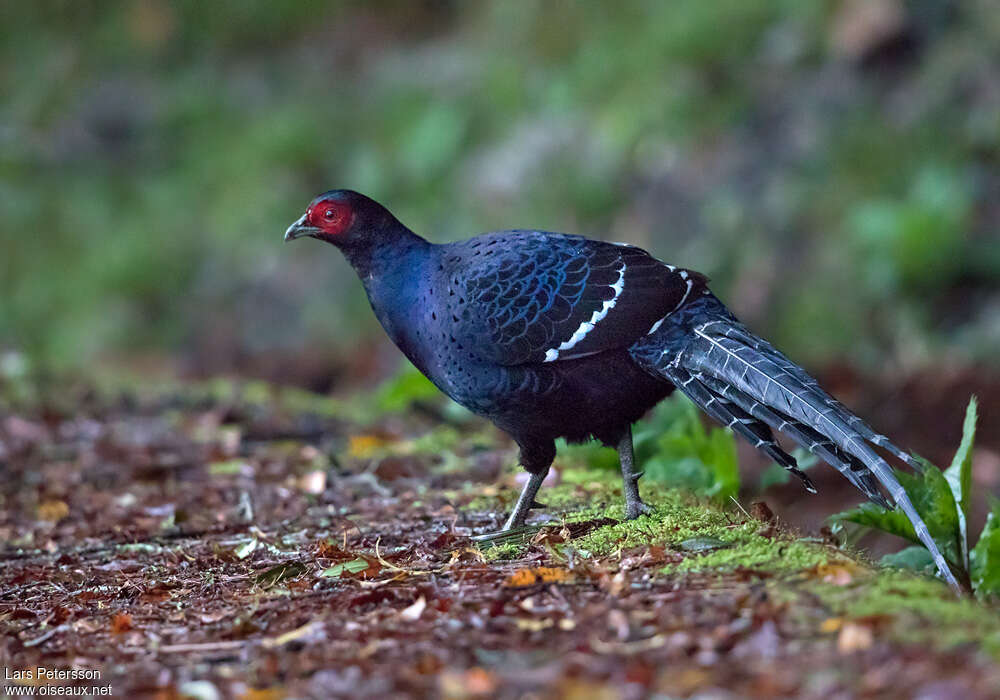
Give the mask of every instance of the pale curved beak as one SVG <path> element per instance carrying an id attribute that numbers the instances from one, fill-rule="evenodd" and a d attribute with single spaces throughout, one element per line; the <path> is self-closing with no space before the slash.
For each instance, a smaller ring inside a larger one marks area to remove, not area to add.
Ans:
<path id="1" fill-rule="evenodd" d="M 302 237 L 315 235 L 319 229 L 306 223 L 307 214 L 303 214 L 298 220 L 288 227 L 284 235 L 284 241 L 287 242 Z"/>

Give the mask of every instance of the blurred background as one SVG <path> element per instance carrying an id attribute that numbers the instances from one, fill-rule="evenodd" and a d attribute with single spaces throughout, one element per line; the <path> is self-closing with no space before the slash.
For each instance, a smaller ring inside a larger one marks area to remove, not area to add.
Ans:
<path id="1" fill-rule="evenodd" d="M 316 193 L 335 187 L 355 188 L 385 203 L 406 225 L 437 242 L 498 228 L 533 227 L 637 243 L 665 260 L 710 274 L 715 291 L 750 325 L 812 371 L 878 428 L 944 462 L 958 441 L 963 407 L 974 390 L 981 398 L 979 476 L 1000 482 L 1000 6 L 992 0 L 746 0 L 590 3 L 542 2 L 204 2 L 68 0 L 1 4 L 0 18 L 0 372 L 93 370 L 103 368 L 199 376 L 231 373 L 297 384 L 321 392 L 371 385 L 398 369 L 403 360 L 379 330 L 352 272 L 335 250 L 310 241 L 284 246 L 280 236 Z"/>

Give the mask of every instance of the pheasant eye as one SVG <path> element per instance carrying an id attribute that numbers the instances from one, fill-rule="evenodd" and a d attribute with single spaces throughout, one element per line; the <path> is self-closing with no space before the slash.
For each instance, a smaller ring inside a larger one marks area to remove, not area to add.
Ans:
<path id="1" fill-rule="evenodd" d="M 328 236 L 340 235 L 350 228 L 354 220 L 353 212 L 348 203 L 335 201 L 320 200 L 309 207 L 306 217 L 311 225 L 319 229 Z"/>

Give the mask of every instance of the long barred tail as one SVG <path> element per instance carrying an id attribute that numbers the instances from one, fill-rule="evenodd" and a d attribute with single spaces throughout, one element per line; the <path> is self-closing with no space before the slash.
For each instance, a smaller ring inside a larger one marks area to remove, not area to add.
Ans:
<path id="1" fill-rule="evenodd" d="M 778 446 L 770 429 L 781 431 L 834 467 L 871 500 L 887 508 L 897 505 L 912 523 L 916 534 L 931 554 L 941 574 L 955 589 L 960 587 L 924 523 L 886 461 L 870 445 L 882 447 L 911 466 L 922 470 L 922 465 L 823 391 L 815 380 L 776 349 L 743 326 L 714 295 L 707 291 L 700 297 L 666 318 L 662 324 L 632 347 L 630 353 L 644 368 L 669 380 L 711 416 L 728 426 L 803 480 L 808 490 L 814 491 L 807 477 L 798 469 L 795 460 Z M 880 486 L 888 492 L 891 502 L 881 493 Z"/>

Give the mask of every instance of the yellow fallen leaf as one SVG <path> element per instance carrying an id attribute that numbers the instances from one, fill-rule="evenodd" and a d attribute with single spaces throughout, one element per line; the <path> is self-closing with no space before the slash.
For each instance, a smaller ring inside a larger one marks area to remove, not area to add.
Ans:
<path id="1" fill-rule="evenodd" d="M 287 697 L 287 691 L 283 688 L 279 686 L 270 688 L 259 689 L 249 688 L 238 696 L 241 700 L 281 700 Z"/>
<path id="2" fill-rule="evenodd" d="M 824 620 L 820 627 L 820 631 L 824 633 L 832 633 L 838 631 L 843 626 L 843 619 L 839 617 L 834 617 Z"/>
<path id="3" fill-rule="evenodd" d="M 536 567 L 532 568 L 526 568 L 516 571 L 507 578 L 504 584 L 505 587 L 524 587 L 534 585 L 540 583 L 564 583 L 572 580 L 572 574 L 566 569 L 551 567 Z"/>
<path id="4" fill-rule="evenodd" d="M 39 504 L 38 509 L 38 515 L 39 519 L 52 522 L 57 522 L 66 517 L 69 513 L 69 507 L 64 501 L 58 500 L 48 500 Z"/>
<path id="5" fill-rule="evenodd" d="M 856 575 L 861 571 L 860 568 L 852 563 L 844 562 L 819 564 L 815 570 L 816 577 L 825 582 L 840 586 L 848 585 L 853 582 Z"/>
<path id="6" fill-rule="evenodd" d="M 385 445 L 386 441 L 374 434 L 361 434 L 350 437 L 348 448 L 348 452 L 351 457 L 360 458 L 365 458 L 373 456 L 377 450 Z"/>

